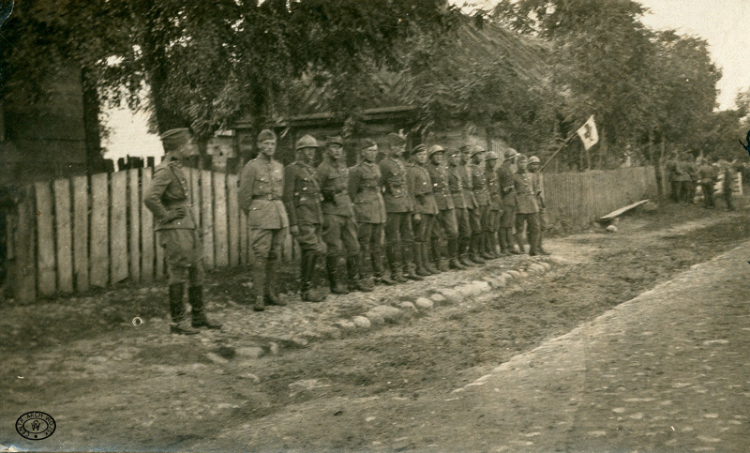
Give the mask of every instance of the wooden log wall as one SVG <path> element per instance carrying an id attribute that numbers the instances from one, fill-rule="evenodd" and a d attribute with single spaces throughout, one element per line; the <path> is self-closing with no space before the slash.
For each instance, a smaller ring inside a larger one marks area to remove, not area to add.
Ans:
<path id="1" fill-rule="evenodd" d="M 144 195 L 150 186 L 153 174 L 153 168 L 141 168 L 113 173 L 105 173 L 37 183 L 26 188 L 27 195 L 18 206 L 18 212 L 9 223 L 8 240 L 11 257 L 9 277 L 17 302 L 26 303 L 36 299 L 87 291 L 93 287 L 106 287 L 123 282 L 146 283 L 164 279 L 167 271 L 163 250 L 154 231 L 153 216 L 143 204 Z M 246 216 L 238 205 L 238 175 L 184 168 L 192 196 L 192 213 L 197 221 L 204 241 L 204 262 L 207 269 L 250 264 L 252 259 L 248 238 Z"/>

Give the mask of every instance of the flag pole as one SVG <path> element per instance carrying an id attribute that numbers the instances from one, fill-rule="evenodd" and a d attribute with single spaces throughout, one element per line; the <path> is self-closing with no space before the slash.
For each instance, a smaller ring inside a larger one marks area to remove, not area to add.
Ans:
<path id="1" fill-rule="evenodd" d="M 565 140 L 547 161 L 545 164 L 540 167 L 539 172 L 541 172 L 554 158 L 568 143 L 571 139 L 577 135 L 577 131 L 572 131 L 569 135 Z"/>

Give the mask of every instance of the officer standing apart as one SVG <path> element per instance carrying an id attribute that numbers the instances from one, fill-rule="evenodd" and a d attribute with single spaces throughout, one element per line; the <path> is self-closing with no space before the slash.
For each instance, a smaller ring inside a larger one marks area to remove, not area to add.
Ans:
<path id="1" fill-rule="evenodd" d="M 540 255 L 549 255 L 550 253 L 545 250 L 542 245 L 544 232 L 548 227 L 542 183 L 540 171 L 541 167 L 541 160 L 536 156 L 532 156 L 529 160 L 528 168 L 531 178 L 533 191 L 536 196 L 538 208 L 539 208 L 539 230 L 537 250 Z"/>
<path id="2" fill-rule="evenodd" d="M 406 146 L 406 137 L 401 134 L 392 133 L 388 135 L 390 148 L 388 156 L 380 162 L 381 178 L 387 215 L 385 230 L 387 245 L 387 255 L 391 270 L 391 279 L 399 283 L 405 282 L 404 275 L 409 279 L 416 280 L 424 280 L 415 273 L 414 267 L 409 257 L 413 240 L 412 217 L 414 210 L 414 202 L 408 191 L 406 172 L 406 164 L 403 159 Z"/>
<path id="3" fill-rule="evenodd" d="M 184 325 L 186 318 L 183 301 L 185 286 L 188 283 L 188 300 L 191 306 L 191 324 L 193 328 L 205 327 L 211 329 L 220 329 L 220 325 L 208 321 L 205 315 L 202 294 L 202 288 L 204 273 L 202 262 L 202 245 L 190 201 L 190 189 L 186 178 L 182 170 L 182 160 L 193 154 L 197 154 L 197 148 L 187 128 L 171 129 L 160 136 L 166 155 L 164 161 L 155 167 L 152 181 L 144 200 L 145 206 L 152 212 L 156 222 L 155 230 L 158 236 L 159 243 L 165 250 L 169 280 L 169 307 L 171 320 L 170 332 L 176 334 L 195 334 L 200 333 Z"/>
<path id="4" fill-rule="evenodd" d="M 434 224 L 438 209 L 433 192 L 433 187 L 429 172 L 426 167 L 427 161 L 427 150 L 424 144 L 420 144 L 412 150 L 412 163 L 408 166 L 407 175 L 408 188 L 415 201 L 415 214 L 413 220 L 414 240 L 413 253 L 416 263 L 415 273 L 420 276 L 429 276 L 440 272 L 431 265 L 428 253 L 428 242 L 431 238 Z"/>
<path id="5" fill-rule="evenodd" d="M 348 181 L 349 171 L 347 167 L 343 151 L 343 138 L 337 135 L 328 138 L 325 156 L 323 162 L 317 167 L 317 175 L 320 182 L 323 196 L 322 206 L 324 219 L 323 238 L 328 247 L 327 254 L 327 268 L 331 291 L 336 294 L 348 294 L 350 290 L 372 291 L 372 287 L 363 286 L 359 280 L 359 260 L 360 248 L 357 236 L 357 226 L 352 202 L 348 194 Z M 344 281 L 348 277 L 348 288 Z"/>
<path id="6" fill-rule="evenodd" d="M 359 261 L 361 286 L 367 290 L 371 290 L 374 286 L 373 273 L 378 282 L 393 286 L 394 282 L 385 275 L 382 260 L 382 240 L 386 218 L 385 204 L 382 195 L 381 178 L 380 169 L 375 162 L 378 151 L 377 143 L 370 139 L 365 139 L 360 146 L 360 153 L 361 161 L 349 169 L 349 176 L 348 189 L 353 201 L 355 214 L 358 226 L 358 239 L 360 246 L 360 254 Z"/>
<path id="7" fill-rule="evenodd" d="M 313 280 L 316 263 L 324 248 L 321 233 L 323 218 L 321 204 L 322 197 L 318 180 L 312 165 L 314 161 L 316 152 L 319 147 L 316 139 L 308 134 L 298 140 L 296 144 L 296 160 L 285 168 L 284 202 L 287 209 L 291 233 L 298 243 L 301 251 L 300 272 L 300 292 L 302 301 L 319 302 L 325 300 L 325 295 L 319 290 L 313 289 Z"/>
<path id="8" fill-rule="evenodd" d="M 437 270 L 445 272 L 451 269 L 466 269 L 463 265 L 458 262 L 458 225 L 456 220 L 454 200 L 449 187 L 449 170 L 444 161 L 445 149 L 438 145 L 434 145 L 428 149 L 428 158 L 430 162 L 427 167 L 433 188 L 433 194 L 439 211 L 437 215 L 432 235 L 432 251 Z M 443 252 L 442 242 L 446 242 L 447 256 Z M 445 256 L 446 260 L 441 259 Z"/>
<path id="9" fill-rule="evenodd" d="M 485 172 L 490 200 L 490 211 L 488 223 L 485 227 L 486 243 L 487 252 L 495 258 L 502 256 L 498 251 L 498 233 L 502 209 L 502 198 L 496 171 L 496 165 L 498 157 L 494 151 L 489 151 L 485 159 Z"/>
<path id="10" fill-rule="evenodd" d="M 704 199 L 704 207 L 707 209 L 711 209 L 715 207 L 714 196 L 714 188 L 718 178 L 718 170 L 713 164 L 716 160 L 715 155 L 711 160 L 705 159 L 698 170 L 698 174 L 699 182 Z"/>
<path id="11" fill-rule="evenodd" d="M 448 185 L 455 207 L 454 211 L 458 228 L 458 239 L 457 246 L 455 250 L 455 261 L 465 268 L 473 266 L 476 263 L 470 262 L 464 252 L 471 240 L 471 227 L 469 221 L 468 203 L 466 196 L 462 174 L 463 165 L 461 164 L 462 158 L 461 152 L 455 148 L 450 148 L 447 152 L 449 161 L 448 178 Z M 461 268 L 458 266 L 452 266 L 456 268 Z"/>
<path id="12" fill-rule="evenodd" d="M 519 155 L 514 149 L 508 149 L 505 153 L 504 160 L 501 166 L 497 171 L 498 178 L 498 182 L 501 191 L 503 208 L 501 216 L 498 235 L 500 242 L 502 254 L 520 254 L 521 252 L 516 247 L 514 237 L 512 232 L 516 220 L 517 206 L 514 182 L 514 173 L 512 167 L 516 162 Z"/>
<path id="13" fill-rule="evenodd" d="M 517 202 L 516 227 L 516 242 L 523 248 L 522 234 L 526 225 L 527 229 L 527 236 L 530 247 L 529 256 L 535 256 L 539 254 L 538 248 L 539 222 L 538 207 L 536 197 L 534 193 L 531 178 L 527 171 L 527 158 L 521 154 L 517 160 L 517 170 L 513 179 Z"/>
<path id="14" fill-rule="evenodd" d="M 264 311 L 265 304 L 282 306 L 287 304 L 278 296 L 276 285 L 276 277 L 278 262 L 281 258 L 281 250 L 289 230 L 289 222 L 282 198 L 284 187 L 284 169 L 281 163 L 273 159 L 276 149 L 277 140 L 274 131 L 266 129 L 260 132 L 257 141 L 259 152 L 257 157 L 246 164 L 241 174 L 239 192 L 239 205 L 247 214 L 247 223 L 250 230 L 250 242 L 254 255 L 252 270 L 252 276 L 254 287 L 254 311 Z"/>

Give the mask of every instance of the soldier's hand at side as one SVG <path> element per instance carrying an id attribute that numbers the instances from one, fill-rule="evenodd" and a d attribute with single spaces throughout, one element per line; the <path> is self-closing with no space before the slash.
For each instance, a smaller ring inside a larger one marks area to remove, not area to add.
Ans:
<path id="1" fill-rule="evenodd" d="M 180 219 L 186 216 L 186 209 L 183 207 L 179 207 L 168 211 L 165 217 L 165 222 L 169 222 Z"/>
<path id="2" fill-rule="evenodd" d="M 415 213 L 413 217 L 413 221 L 414 220 L 418 222 L 421 221 L 421 215 L 419 213 Z"/>
<path id="3" fill-rule="evenodd" d="M 290 227 L 290 231 L 293 237 L 294 236 L 298 236 L 300 231 L 299 232 L 299 227 L 296 225 L 294 225 Z"/>

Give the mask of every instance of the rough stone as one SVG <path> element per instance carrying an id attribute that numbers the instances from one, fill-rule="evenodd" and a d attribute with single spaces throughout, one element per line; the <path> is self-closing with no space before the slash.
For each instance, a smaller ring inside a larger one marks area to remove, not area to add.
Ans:
<path id="1" fill-rule="evenodd" d="M 340 320 L 336 322 L 337 327 L 345 331 L 348 331 L 355 330 L 357 327 L 355 323 L 351 321 L 347 320 Z"/>
<path id="2" fill-rule="evenodd" d="M 367 317 L 361 316 L 357 316 L 352 319 L 352 321 L 358 329 L 369 329 L 371 326 L 371 322 Z"/>
<path id="3" fill-rule="evenodd" d="M 404 301 L 400 303 L 399 304 L 399 308 L 400 307 L 407 312 L 412 312 L 417 310 L 417 309 L 414 304 L 414 303 L 408 301 Z"/>
<path id="4" fill-rule="evenodd" d="M 212 352 L 211 352 L 207 354 L 208 359 L 215 363 L 220 364 L 225 364 L 229 362 L 228 360 Z"/>
<path id="5" fill-rule="evenodd" d="M 549 271 L 552 269 L 552 265 L 548 262 L 543 262 L 539 264 L 547 271 Z"/>
<path id="6" fill-rule="evenodd" d="M 385 320 L 391 321 L 396 319 L 402 315 L 402 311 L 395 307 L 388 305 L 381 305 L 372 309 L 380 312 Z"/>
<path id="7" fill-rule="evenodd" d="M 329 339 L 340 339 L 342 336 L 341 330 L 339 328 L 332 326 L 324 326 L 319 329 L 319 335 L 324 338 Z"/>
<path id="8" fill-rule="evenodd" d="M 444 288 L 439 290 L 438 289 L 439 294 L 445 297 L 446 301 L 451 304 L 456 304 L 462 302 L 463 296 L 456 289 L 448 288 Z"/>
<path id="9" fill-rule="evenodd" d="M 432 300 L 423 297 L 419 297 L 415 302 L 417 307 L 428 310 L 433 308 L 434 304 Z"/>
<path id="10" fill-rule="evenodd" d="M 272 355 L 278 355 L 279 351 L 279 346 L 278 344 L 274 342 L 270 342 L 269 345 L 269 350 Z"/>
<path id="11" fill-rule="evenodd" d="M 243 357 L 256 359 L 262 357 L 264 353 L 263 349 L 259 347 L 244 347 L 236 349 L 236 355 Z"/>
<path id="12" fill-rule="evenodd" d="M 552 256 L 547 257 L 547 261 L 554 264 L 559 265 L 567 265 L 572 264 L 572 261 L 562 257 L 554 255 L 550 255 Z"/>
<path id="13" fill-rule="evenodd" d="M 508 271 L 509 276 L 510 275 L 515 279 L 517 279 L 521 277 L 521 273 L 519 271 L 515 270 L 512 270 Z"/>
<path id="14" fill-rule="evenodd" d="M 383 313 L 375 309 L 373 309 L 363 314 L 373 325 L 379 325 L 385 323 L 385 318 L 383 315 Z"/>
<path id="15" fill-rule="evenodd" d="M 474 287 L 481 293 L 488 291 L 491 289 L 489 283 L 485 281 L 476 281 L 472 282 L 472 284 L 473 288 Z"/>
<path id="16" fill-rule="evenodd" d="M 431 294 L 430 298 L 434 303 L 438 304 L 446 302 L 446 297 L 443 295 L 439 293 L 436 293 L 432 295 Z"/>
<path id="17" fill-rule="evenodd" d="M 607 230 L 605 231 L 612 233 L 614 233 L 618 231 L 618 228 L 614 225 L 610 225 L 604 229 Z"/>

